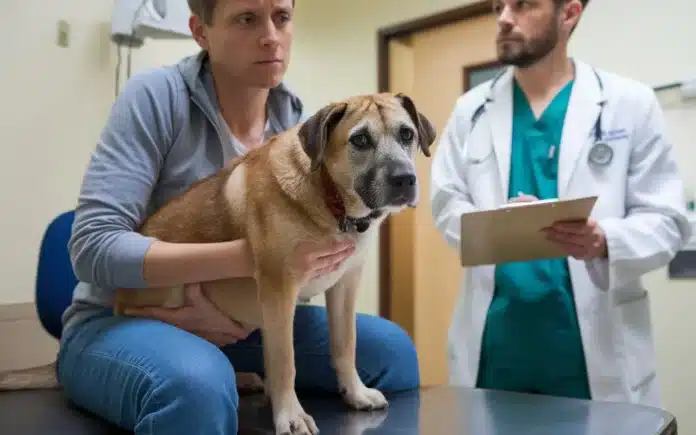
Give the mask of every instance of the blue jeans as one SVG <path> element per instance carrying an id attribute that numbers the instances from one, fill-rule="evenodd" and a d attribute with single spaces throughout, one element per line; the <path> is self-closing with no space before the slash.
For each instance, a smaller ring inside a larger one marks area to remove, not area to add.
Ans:
<path id="1" fill-rule="evenodd" d="M 113 423 L 137 434 L 181 434 L 232 435 L 237 433 L 237 412 L 239 399 L 236 388 L 234 371 L 259 373 L 263 377 L 263 357 L 260 331 L 256 331 L 245 340 L 232 345 L 220 348 L 194 335 L 159 321 L 111 316 L 107 312 L 73 328 L 63 337 L 58 358 L 58 376 L 67 397 L 77 405 Z M 419 387 L 418 361 L 414 345 L 406 333 L 392 322 L 371 315 L 357 314 L 357 369 L 364 383 L 387 393 Z M 297 389 L 338 393 L 337 380 L 331 362 L 326 311 L 324 307 L 298 306 L 294 322 Z"/>

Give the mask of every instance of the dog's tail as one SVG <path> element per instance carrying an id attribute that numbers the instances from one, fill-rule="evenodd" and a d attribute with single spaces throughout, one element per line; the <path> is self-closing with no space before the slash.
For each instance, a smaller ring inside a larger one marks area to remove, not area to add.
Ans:
<path id="1" fill-rule="evenodd" d="M 57 389 L 61 388 L 56 373 L 56 361 L 51 363 L 41 366 L 13 371 L 4 372 L 0 372 L 0 391 L 10 391 L 36 389 Z"/>

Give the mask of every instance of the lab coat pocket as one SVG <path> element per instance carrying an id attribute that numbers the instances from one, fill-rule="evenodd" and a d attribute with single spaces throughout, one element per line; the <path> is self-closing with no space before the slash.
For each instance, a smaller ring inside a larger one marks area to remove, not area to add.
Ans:
<path id="1" fill-rule="evenodd" d="M 467 144 L 466 161 L 466 178 L 470 193 L 474 202 L 480 207 L 487 206 L 492 199 L 490 190 L 493 185 L 491 177 L 497 175 L 497 168 L 494 150 L 492 144 L 485 140 L 472 144 L 471 142 Z"/>
<path id="2" fill-rule="evenodd" d="M 493 161 L 494 154 L 494 150 L 492 142 L 490 138 L 486 138 L 482 140 L 473 140 L 469 138 L 466 144 L 466 152 L 465 157 L 467 165 L 470 169 L 481 167 Z"/>
<path id="3" fill-rule="evenodd" d="M 620 303 L 617 307 L 620 317 L 619 328 L 622 345 L 621 357 L 623 361 L 629 386 L 633 394 L 638 394 L 654 376 L 656 371 L 656 360 L 653 346 L 649 299 L 646 291 L 642 289 L 641 293 L 629 296 L 626 301 Z"/>

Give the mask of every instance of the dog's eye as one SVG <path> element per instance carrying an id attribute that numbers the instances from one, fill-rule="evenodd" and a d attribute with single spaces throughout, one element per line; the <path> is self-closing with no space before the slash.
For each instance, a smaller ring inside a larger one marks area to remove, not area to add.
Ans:
<path id="1" fill-rule="evenodd" d="M 353 135 L 350 140 L 353 145 L 358 148 L 364 149 L 370 147 L 371 143 L 370 139 L 367 134 L 363 133 L 359 133 L 354 135 Z"/>
<path id="2" fill-rule="evenodd" d="M 413 130 L 407 127 L 401 127 L 399 131 L 399 135 L 400 139 L 404 142 L 410 142 L 413 138 L 414 135 Z"/>

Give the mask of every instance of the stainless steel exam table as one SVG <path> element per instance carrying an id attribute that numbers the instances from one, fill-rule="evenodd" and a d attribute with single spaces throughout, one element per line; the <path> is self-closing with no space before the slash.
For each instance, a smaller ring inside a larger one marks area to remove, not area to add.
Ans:
<path id="1" fill-rule="evenodd" d="M 663 410 L 626 404 L 596 402 L 513 393 L 443 387 L 435 387 L 390 396 L 390 405 L 387 410 L 369 413 L 349 412 L 336 396 L 300 394 L 300 399 L 305 407 L 314 417 L 322 434 L 341 435 L 381 434 L 386 435 L 524 435 L 677 435 L 676 418 Z M 63 396 L 61 391 L 42 391 L 0 392 L 0 435 L 106 435 L 127 433 L 73 406 Z M 242 396 L 240 406 L 240 435 L 273 435 L 270 410 L 262 396 Z"/>

